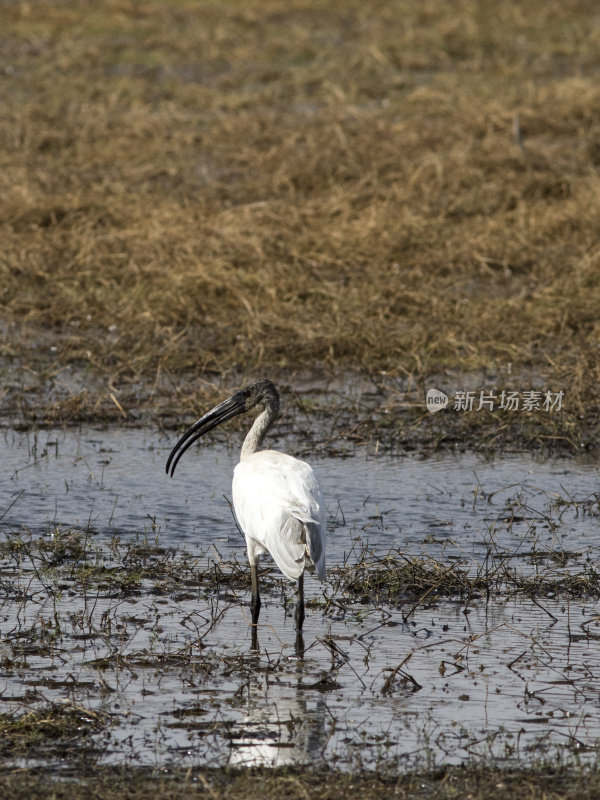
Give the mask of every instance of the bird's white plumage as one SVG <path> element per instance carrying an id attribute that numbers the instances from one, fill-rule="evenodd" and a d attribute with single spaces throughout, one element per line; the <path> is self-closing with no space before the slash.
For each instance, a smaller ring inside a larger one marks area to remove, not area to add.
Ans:
<path id="1" fill-rule="evenodd" d="M 181 437 L 171 452 L 166 464 L 166 471 L 172 476 L 181 457 L 194 442 L 218 425 L 258 406 L 260 410 L 244 440 L 238 466 L 234 469 L 233 488 L 234 509 L 240 525 L 245 534 L 251 571 L 251 597 L 250 606 L 253 632 L 252 648 L 258 650 L 257 628 L 261 604 L 259 589 L 258 558 L 264 552 L 270 553 L 284 575 L 292 581 L 298 579 L 298 599 L 294 616 L 297 633 L 296 647 L 299 653 L 303 650 L 301 631 L 304 619 L 304 570 L 315 571 L 322 581 L 325 577 L 325 559 L 326 537 L 324 505 L 320 488 L 311 467 L 306 463 L 280 452 L 261 449 L 263 441 L 279 412 L 279 395 L 271 380 L 260 379 L 246 386 L 202 416 Z"/>
<path id="2" fill-rule="evenodd" d="M 321 581 L 325 576 L 325 511 L 320 488 L 312 468 L 307 463 L 286 454 L 271 450 L 256 452 L 243 458 L 235 468 L 232 488 L 235 513 L 246 538 L 249 560 L 252 565 L 260 553 L 269 552 L 284 575 L 291 580 L 297 580 L 306 568 L 314 568 Z"/>

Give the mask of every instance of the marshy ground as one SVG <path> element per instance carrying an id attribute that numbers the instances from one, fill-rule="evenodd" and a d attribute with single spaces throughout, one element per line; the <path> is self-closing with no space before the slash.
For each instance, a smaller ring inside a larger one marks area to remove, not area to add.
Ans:
<path id="1" fill-rule="evenodd" d="M 38 0 L 3 4 L 0 40 L 0 222 L 1 526 L 0 787 L 13 798 L 48 794 L 47 775 L 57 796 L 74 797 L 89 774 L 88 796 L 357 796 L 596 796 L 599 719 L 597 686 L 598 498 L 600 147 L 600 16 L 594 2 L 389 2 L 155 2 Z M 250 653 L 245 612 L 248 578 L 241 541 L 224 499 L 241 431 L 235 424 L 190 461 L 190 473 L 166 484 L 161 463 L 176 428 L 258 374 L 274 378 L 285 397 L 277 443 L 321 467 L 329 501 L 330 571 L 324 588 L 313 587 L 303 654 L 295 651 L 289 616 L 292 593 L 265 564 L 265 601 L 260 654 Z M 474 410 L 427 412 L 424 398 L 428 389 L 474 392 Z M 537 410 L 477 408 L 480 395 L 540 391 Z M 542 407 L 547 392 L 564 393 L 560 410 Z"/>
<path id="2" fill-rule="evenodd" d="M 84 428 L 3 434 L 2 485 L 11 487 L 2 512 L 0 650 L 2 754 L 6 786 L 29 792 L 43 770 L 64 778 L 67 797 L 71 779 L 100 771 L 106 783 L 146 792 L 160 778 L 167 792 L 209 785 L 216 796 L 234 791 L 254 793 L 267 768 L 273 770 L 273 793 L 289 780 L 301 795 L 313 785 L 344 791 L 350 774 L 367 798 L 393 785 L 400 792 L 458 791 L 479 786 L 481 798 L 506 781 L 521 782 L 523 792 L 552 780 L 564 797 L 565 775 L 577 787 L 596 771 L 600 728 L 598 635 L 600 629 L 597 527 L 600 510 L 597 466 L 591 460 L 498 456 L 493 460 L 470 454 L 404 459 L 362 446 L 350 458 L 324 454 L 313 459 L 327 495 L 337 500 L 329 515 L 327 583 L 308 582 L 304 640 L 298 644 L 293 625 L 294 591 L 267 561 L 262 571 L 263 603 L 257 651 L 253 650 L 249 624 L 249 575 L 242 541 L 223 493 L 238 452 L 224 444 L 195 449 L 180 479 L 168 482 L 162 470 L 171 439 L 154 431 Z"/>

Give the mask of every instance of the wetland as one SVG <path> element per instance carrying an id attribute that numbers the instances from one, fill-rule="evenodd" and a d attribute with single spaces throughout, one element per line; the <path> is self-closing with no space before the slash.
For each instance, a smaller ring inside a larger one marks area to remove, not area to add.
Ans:
<path id="1" fill-rule="evenodd" d="M 591 458 L 540 459 L 526 454 L 507 454 L 491 459 L 474 454 L 446 453 L 428 457 L 396 456 L 363 446 L 347 457 L 321 455 L 312 461 L 328 498 L 328 581 L 307 580 L 307 618 L 300 648 L 293 628 L 294 589 L 266 558 L 262 566 L 263 604 L 256 652 L 251 645 L 248 604 L 250 584 L 243 539 L 232 515 L 227 494 L 238 451 L 225 441 L 192 449 L 187 466 L 172 481 L 163 473 L 172 438 L 154 429 L 84 428 L 4 433 L 2 437 L 2 586 L 1 719 L 5 765 L 52 768 L 59 774 L 79 761 L 105 769 L 306 768 L 364 775 L 429 773 L 476 763 L 498 769 L 551 766 L 553 770 L 595 767 L 600 737 L 598 524 L 600 500 L 597 463 Z"/>
<path id="2" fill-rule="evenodd" d="M 166 798 L 597 797 L 600 793 L 598 611 L 600 340 L 600 112 L 599 10 L 593 0 L 479 3 L 402 0 L 372 4 L 310 0 L 99 0 L 21 0 L 2 4 L 0 71 L 0 794 L 15 798 Z M 163 463 L 179 432 L 219 400 L 257 377 L 270 377 L 281 391 L 283 413 L 268 444 L 310 461 L 323 484 L 328 508 L 328 573 L 323 584 L 308 578 L 304 641 L 295 641 L 292 588 L 264 558 L 259 648 L 253 651 L 248 626 L 250 581 L 245 552 L 229 503 L 231 473 L 243 435 L 239 420 L 192 451 L 174 480 L 166 479 Z M 430 391 L 450 405 L 432 414 L 425 404 Z"/>

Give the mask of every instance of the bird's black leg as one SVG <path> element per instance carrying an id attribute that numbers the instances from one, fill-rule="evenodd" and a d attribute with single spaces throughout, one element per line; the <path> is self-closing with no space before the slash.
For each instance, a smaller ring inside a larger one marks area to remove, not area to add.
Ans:
<path id="1" fill-rule="evenodd" d="M 251 566 L 251 598 L 250 607 L 251 611 L 252 625 L 257 626 L 261 605 L 258 584 L 258 562 L 253 563 Z"/>
<path id="2" fill-rule="evenodd" d="M 302 631 L 303 622 L 305 617 L 304 608 L 304 592 L 303 588 L 304 582 L 304 573 L 302 573 L 298 580 L 298 598 L 295 613 L 296 631 Z"/>

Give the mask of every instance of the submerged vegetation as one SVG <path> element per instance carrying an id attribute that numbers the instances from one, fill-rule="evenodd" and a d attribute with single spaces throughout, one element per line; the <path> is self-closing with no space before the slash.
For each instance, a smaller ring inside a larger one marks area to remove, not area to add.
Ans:
<path id="1" fill-rule="evenodd" d="M 412 771 L 437 764 L 443 752 L 454 765 L 459 751 L 472 767 L 483 743 L 486 759 L 500 767 L 518 767 L 520 747 L 563 766 L 594 765 L 593 717 L 580 705 L 590 690 L 596 660 L 588 648 L 598 637 L 599 618 L 593 609 L 600 597 L 600 576 L 586 554 L 543 548 L 507 551 L 490 535 L 487 554 L 481 563 L 459 557 L 443 563 L 429 556 L 408 556 L 397 548 L 383 555 L 358 544 L 329 574 L 326 585 L 309 596 L 311 638 L 307 646 L 297 639 L 292 652 L 283 618 L 293 616 L 293 589 L 273 568 L 263 567 L 261 581 L 267 616 L 259 628 L 259 651 L 248 638 L 249 573 L 246 565 L 211 548 L 207 552 L 165 547 L 147 538 L 103 537 L 93 531 L 55 528 L 49 535 L 7 534 L 0 546 L 4 626 L 0 667 L 6 685 L 0 722 L 1 756 L 11 765 L 23 759 L 50 762 L 66 758 L 66 765 L 116 762 L 147 763 L 149 752 L 160 752 L 159 762 L 169 769 L 194 752 L 220 765 L 292 765 L 311 759 L 316 767 L 395 775 L 400 767 L 410 783 Z M 355 731 L 339 710 L 340 692 L 355 692 L 385 716 L 383 701 L 397 702 L 424 691 L 457 692 L 462 703 L 481 693 L 478 675 L 485 684 L 485 709 L 490 689 L 519 708 L 520 681 L 525 680 L 526 729 L 518 737 L 493 722 L 486 732 L 462 726 L 455 734 L 440 728 L 432 740 L 425 714 L 415 730 L 410 706 L 382 726 Z M 548 699 L 548 708 L 542 694 L 557 682 L 567 688 L 559 701 Z M 404 725 L 408 751 L 401 734 L 390 734 L 391 725 Z M 282 691 L 273 720 L 266 711 Z M 553 732 L 536 738 L 540 720 Z M 481 649 L 482 641 L 499 636 L 495 647 Z M 148 772 L 132 772 L 129 779 L 144 782 Z M 164 686 L 165 702 L 156 704 L 158 688 Z M 226 622 L 232 612 L 244 622 Z M 563 734 L 563 719 L 575 721 Z M 583 647 L 585 665 L 575 654 Z M 568 738 L 558 747 L 555 736 Z"/>
<path id="2" fill-rule="evenodd" d="M 12 508 L 1 511 L 0 570 L 0 676 L 0 786 L 34 790 L 39 772 L 62 777 L 57 786 L 68 799 L 72 778 L 85 782 L 95 769 L 116 787 L 126 783 L 132 796 L 153 786 L 159 796 L 175 796 L 189 784 L 217 797 L 256 792 L 255 776 L 270 774 L 269 792 L 289 780 L 302 794 L 309 778 L 322 793 L 353 778 L 366 798 L 386 784 L 411 796 L 422 781 L 442 795 L 447 787 L 467 785 L 485 797 L 505 781 L 545 788 L 549 765 L 564 791 L 570 774 L 577 785 L 596 770 L 600 720 L 591 701 L 597 694 L 600 580 L 595 539 L 587 537 L 598 518 L 598 495 L 585 489 L 552 491 L 540 480 L 505 486 L 481 472 L 449 502 L 468 505 L 453 521 L 430 510 L 411 547 L 381 544 L 398 538 L 395 510 L 365 499 L 348 519 L 341 505 L 330 522 L 332 545 L 349 549 L 330 566 L 326 582 L 307 581 L 307 621 L 304 638 L 294 635 L 295 590 L 267 560 L 261 568 L 263 606 L 256 644 L 249 631 L 250 576 L 240 540 L 226 538 L 227 522 L 205 550 L 189 541 L 175 546 L 158 518 L 151 516 L 143 534 L 121 527 L 112 501 L 108 528 L 97 509 L 96 524 L 78 528 L 55 523 L 19 529 L 11 512 L 27 501 L 23 490 L 14 493 Z M 59 440 L 26 434 L 34 467 L 51 457 L 48 474 L 60 468 Z M 73 451 L 89 480 L 97 462 L 79 440 Z M 101 465 L 116 455 L 107 442 L 92 442 Z M 152 469 L 147 453 L 156 445 L 147 441 L 143 462 Z M 65 489 L 79 495 L 75 479 Z M 224 552 L 228 540 L 240 554 Z M 472 533 L 456 536 L 472 524 Z"/>
<path id="3" fill-rule="evenodd" d="M 12 758 L 20 756 L 27 756 L 35 753 L 42 758 L 71 756 L 79 750 L 89 756 L 96 749 L 88 738 L 90 734 L 99 732 L 110 723 L 110 715 L 98 710 L 80 707 L 66 701 L 23 711 L 14 715 L 8 714 L 0 714 L 0 758 Z"/>
<path id="4" fill-rule="evenodd" d="M 600 599 L 600 572 L 585 554 L 538 548 L 512 553 L 490 541 L 484 563 L 474 565 L 461 559 L 444 563 L 430 556 L 410 556 L 397 547 L 384 554 L 365 546 L 351 552 L 343 563 L 330 570 L 322 598 L 311 598 L 310 605 L 314 608 L 328 609 L 358 603 L 416 608 L 444 598 L 454 598 L 468 604 L 473 599 L 489 598 L 492 589 L 505 595 L 518 593 L 530 598 L 552 597 Z M 5 538 L 0 544 L 0 557 L 7 579 L 2 581 L 5 593 L 17 598 L 24 593 L 7 577 L 16 566 L 30 570 L 49 593 L 66 591 L 108 597 L 139 595 L 170 596 L 179 599 L 220 597 L 233 602 L 243 601 L 250 588 L 250 573 L 246 562 L 240 563 L 234 553 L 225 559 L 212 545 L 208 551 L 191 555 L 185 548 L 156 546 L 148 542 L 131 542 L 116 535 L 101 546 L 96 544 L 90 531 L 57 529 L 47 537 L 37 538 L 26 532 Z M 261 588 L 276 595 L 293 592 L 272 567 L 267 565 L 260 569 Z"/>

